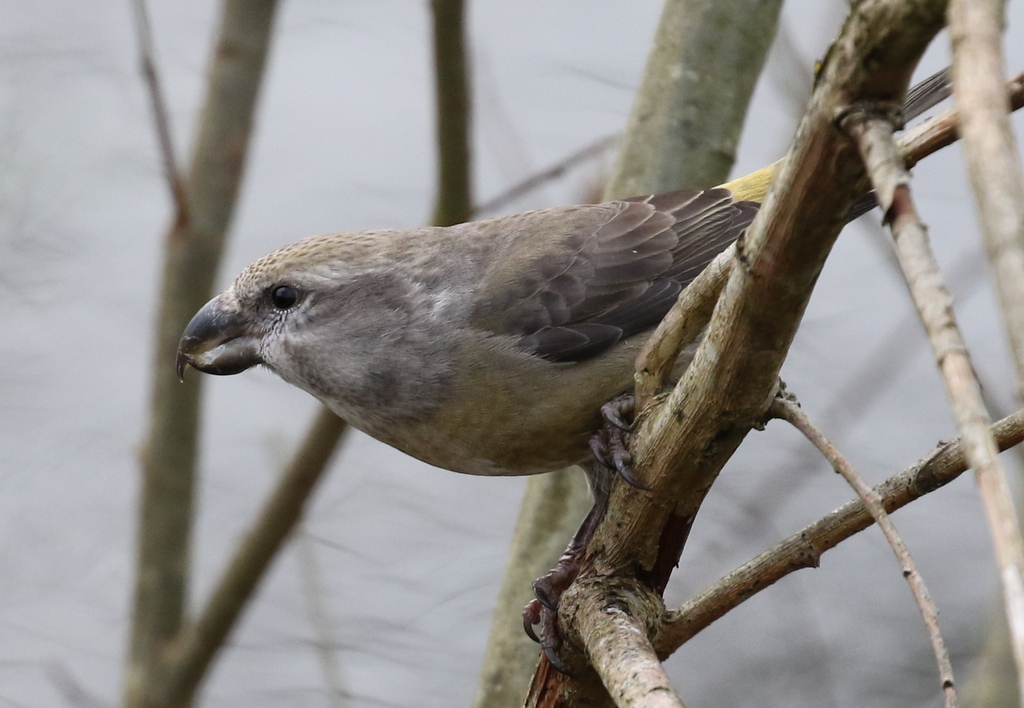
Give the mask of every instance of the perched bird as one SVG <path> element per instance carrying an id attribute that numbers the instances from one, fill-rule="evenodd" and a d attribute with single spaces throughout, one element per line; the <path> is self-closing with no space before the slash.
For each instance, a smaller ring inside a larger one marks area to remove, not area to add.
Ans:
<path id="1" fill-rule="evenodd" d="M 236 374 L 259 363 L 316 397 L 356 428 L 434 466 L 477 475 L 523 475 L 550 471 L 583 461 L 590 455 L 588 440 L 600 425 L 600 406 L 631 386 L 633 363 L 644 333 L 659 322 L 684 286 L 747 227 L 757 210 L 753 202 L 735 202 L 729 190 L 720 189 L 543 210 L 454 226 L 335 234 L 307 238 L 256 261 L 194 317 L 180 341 L 179 374 L 186 364 L 211 374 Z"/>
<path id="2" fill-rule="evenodd" d="M 775 172 L 769 167 L 715 189 L 677 192 L 588 205 L 559 207 L 452 226 L 344 233 L 306 238 L 257 260 L 196 314 L 181 338 L 177 360 L 179 376 L 187 365 L 210 374 L 236 374 L 260 363 L 317 398 L 353 426 L 430 464 L 473 475 L 523 475 L 549 471 L 588 459 L 588 439 L 600 425 L 600 406 L 631 386 L 633 361 L 646 333 L 660 321 L 685 286 L 750 224 Z M 948 73 L 940 71 L 908 94 L 908 119 L 949 94 Z M 870 197 L 850 217 L 875 204 Z"/>
<path id="3" fill-rule="evenodd" d="M 591 459 L 590 440 L 602 426 L 601 406 L 632 387 L 634 359 L 647 334 L 661 320 L 686 285 L 751 223 L 774 173 L 767 169 L 715 189 L 677 192 L 590 205 L 559 207 L 453 226 L 343 233 L 304 239 L 257 260 L 195 315 L 180 340 L 177 363 L 179 376 L 187 365 L 210 374 L 236 374 L 260 364 L 316 397 L 354 427 L 432 465 L 475 475 L 527 475 L 555 470 Z M 587 465 L 597 503 L 557 570 L 534 585 L 543 604 L 550 609 L 576 569 L 575 560 L 603 513 L 608 485 L 601 482 L 601 465 Z M 550 636 L 554 620 L 535 604 L 526 611 L 527 624 L 540 620 Z M 932 78 L 922 110 L 949 85 Z M 851 217 L 875 204 L 868 197 Z"/>

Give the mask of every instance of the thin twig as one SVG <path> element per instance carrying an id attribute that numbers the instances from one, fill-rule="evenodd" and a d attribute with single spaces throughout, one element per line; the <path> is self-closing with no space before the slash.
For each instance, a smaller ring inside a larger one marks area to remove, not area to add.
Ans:
<path id="1" fill-rule="evenodd" d="M 182 330 L 210 296 L 244 170 L 258 92 L 263 75 L 277 4 L 276 0 L 224 0 L 208 73 L 205 98 L 185 183 L 188 196 L 188 214 L 178 211 L 166 235 L 154 345 L 148 427 L 143 451 L 131 641 L 124 684 L 125 706 L 151 706 L 150 677 L 182 630 L 189 578 L 193 506 L 196 478 L 201 384 L 196 376 L 180 384 L 174 370 L 175 353 Z"/>
<path id="2" fill-rule="evenodd" d="M 552 180 L 556 179 L 569 170 L 584 162 L 599 156 L 616 146 L 622 138 L 621 134 L 614 134 L 599 139 L 572 153 L 556 163 L 521 181 L 475 207 L 473 211 L 474 217 L 499 211 L 514 201 L 535 190 Z"/>
<path id="3" fill-rule="evenodd" d="M 955 106 L 902 133 L 898 141 L 907 169 L 912 168 L 921 159 L 957 141 L 960 136 L 959 130 L 960 110 Z M 1014 112 L 1024 106 L 1024 72 L 1009 80 L 1005 87 L 1011 108 Z"/>
<path id="4" fill-rule="evenodd" d="M 648 339 L 636 358 L 635 391 L 637 410 L 642 410 L 667 381 L 677 360 L 683 349 L 694 341 L 707 324 L 731 271 L 736 249 L 734 244 L 720 254 L 685 288 L 672 308 Z"/>
<path id="5" fill-rule="evenodd" d="M 892 136 L 892 119 L 874 110 L 854 111 L 843 119 L 844 125 L 856 141 L 896 242 L 896 251 L 914 301 L 933 347 L 936 359 L 944 378 L 958 424 L 965 438 L 969 461 L 975 471 L 1001 572 L 1005 599 L 1020 675 L 1024 678 L 1024 546 L 1007 479 L 989 428 L 991 421 L 964 340 L 955 320 L 951 300 L 929 242 L 927 232 L 916 213 L 909 187 L 909 177 Z"/>
<path id="6" fill-rule="evenodd" d="M 177 706 L 190 696 L 205 675 L 211 662 L 240 615 L 270 563 L 299 520 L 307 502 L 327 467 L 346 426 L 342 420 L 324 407 L 320 412 L 249 532 L 240 544 L 205 606 L 193 625 L 185 629 L 157 675 L 152 680 L 151 693 L 160 698 L 158 705 Z"/>
<path id="7" fill-rule="evenodd" d="M 953 51 L 953 72 L 957 105 L 961 111 L 960 132 L 964 140 L 964 151 L 989 260 L 992 264 L 1004 322 L 1016 367 L 1018 393 L 1024 396 L 1024 177 L 1018 147 L 1009 118 L 1011 107 L 1006 90 L 1001 35 L 1005 25 L 1005 0 L 951 0 L 949 7 L 949 28 Z M 1024 654 L 1018 657 L 1021 693 L 1024 697 Z M 1017 642 L 1014 646 L 1024 650 L 1024 644 Z"/>
<path id="8" fill-rule="evenodd" d="M 446 226 L 467 221 L 472 217 L 471 142 L 471 116 L 470 85 L 464 34 L 464 15 L 463 0 L 431 0 L 434 55 L 438 156 L 438 186 L 433 218 L 434 225 Z"/>
<path id="9" fill-rule="evenodd" d="M 309 618 L 315 635 L 315 644 L 327 693 L 327 703 L 332 708 L 344 708 L 352 697 L 350 692 L 345 688 L 337 648 L 339 644 L 334 631 L 334 623 L 326 603 L 324 582 L 312 538 L 307 529 L 301 529 L 297 544 L 298 558 L 303 588 L 306 595 Z"/>
<path id="10" fill-rule="evenodd" d="M 184 180 L 177 162 L 169 116 L 154 58 L 154 45 L 146 0 L 133 0 L 136 32 L 139 48 L 141 70 L 149 94 L 165 175 L 171 195 L 177 211 L 176 220 L 184 222 L 189 218 L 188 203 Z"/>
<path id="11" fill-rule="evenodd" d="M 821 554 L 872 525 L 873 520 L 860 498 L 853 500 L 789 537 L 730 573 L 669 614 L 656 646 L 660 657 L 668 656 L 687 641 L 738 605 L 792 573 L 803 568 L 817 567 Z M 951 482 L 969 468 L 962 439 L 940 445 L 919 462 L 874 487 L 886 511 L 890 513 Z M 1001 451 L 1024 442 L 1024 408 L 992 425 L 991 431 Z"/>
<path id="12" fill-rule="evenodd" d="M 770 415 L 787 421 L 801 432 L 819 451 L 856 492 L 876 523 L 882 531 L 898 560 L 920 610 L 930 638 L 937 663 L 947 708 L 954 708 L 958 705 L 950 658 L 938 622 L 938 610 L 914 561 L 882 503 L 881 497 L 867 483 L 842 454 L 812 423 L 796 402 L 785 395 L 780 395 L 774 401 L 769 411 Z"/>

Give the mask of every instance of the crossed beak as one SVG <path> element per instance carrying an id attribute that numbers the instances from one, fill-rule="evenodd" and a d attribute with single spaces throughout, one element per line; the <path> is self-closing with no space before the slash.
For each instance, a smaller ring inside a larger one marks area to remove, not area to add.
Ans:
<path id="1" fill-rule="evenodd" d="M 185 329 L 179 344 L 176 361 L 177 375 L 182 379 L 187 365 L 205 373 L 220 375 L 231 375 L 239 373 L 262 362 L 259 352 L 257 340 L 250 335 L 249 327 L 234 301 L 221 294 L 209 301 L 192 319 Z"/>

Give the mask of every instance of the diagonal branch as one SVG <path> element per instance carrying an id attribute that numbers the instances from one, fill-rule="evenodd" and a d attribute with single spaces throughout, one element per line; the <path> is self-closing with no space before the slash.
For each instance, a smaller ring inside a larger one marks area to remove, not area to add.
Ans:
<path id="1" fill-rule="evenodd" d="M 280 548 L 296 526 L 308 501 L 326 469 L 346 427 L 342 420 L 326 409 L 321 409 L 294 457 L 244 539 L 239 544 L 214 591 L 194 623 L 184 629 L 151 679 L 150 691 L 157 705 L 177 706 L 192 696 L 256 588 Z"/>
<path id="2" fill-rule="evenodd" d="M 661 657 L 668 656 L 694 636 L 738 605 L 792 573 L 803 568 L 817 567 L 821 554 L 872 525 L 873 519 L 860 499 L 854 499 L 736 569 L 685 603 L 679 610 L 669 613 L 664 623 L 656 646 Z M 874 487 L 886 511 L 890 513 L 950 483 L 969 468 L 962 438 L 939 446 L 919 462 Z M 1001 451 L 1024 442 L 1024 408 L 996 423 L 991 430 Z"/>
<path id="3" fill-rule="evenodd" d="M 147 438 L 142 456 L 142 485 L 131 643 L 125 685 L 125 704 L 131 706 L 145 705 L 149 675 L 182 625 L 188 579 L 193 501 L 198 441 L 200 388 L 198 376 L 180 384 L 173 368 L 178 338 L 194 313 L 209 298 L 241 182 L 258 93 L 263 74 L 277 4 L 275 0 L 226 0 L 223 5 L 218 38 L 212 56 L 203 110 L 184 187 L 186 211 L 179 209 L 167 234 L 155 338 Z"/>
<path id="4" fill-rule="evenodd" d="M 903 573 L 918 605 L 928 631 L 938 666 L 947 708 L 957 708 L 957 698 L 950 658 L 938 622 L 938 610 L 915 563 L 883 505 L 880 495 L 872 489 L 842 454 L 811 422 L 796 402 L 785 394 L 781 394 L 772 404 L 769 414 L 788 422 L 800 431 L 830 463 L 835 471 L 842 475 L 856 492 L 874 521 L 882 531 L 901 565 Z"/>
<path id="5" fill-rule="evenodd" d="M 694 341 L 710 320 L 719 297 L 731 273 L 736 254 L 736 246 L 731 246 L 716 257 L 683 291 L 672 308 L 645 343 L 636 360 L 635 393 L 637 410 L 643 410 L 668 379 L 677 360 L 683 349 Z"/>
<path id="6" fill-rule="evenodd" d="M 668 379 L 677 358 L 683 348 L 693 342 L 710 319 L 712 310 L 722 289 L 735 253 L 734 249 L 729 249 L 718 257 L 681 294 L 673 308 L 650 336 L 637 358 L 636 389 L 637 409 L 643 409 Z M 900 136 L 898 141 L 905 164 L 909 167 L 958 139 L 958 110 L 950 109 Z M 904 108 L 906 115 L 918 115 L 948 96 L 947 92 L 934 89 L 947 81 L 947 72 L 942 70 L 912 89 Z M 1005 85 L 1014 111 L 1024 104 L 1024 74 L 1020 74 Z M 778 165 L 774 165 L 761 171 L 769 181 Z"/>
<path id="7" fill-rule="evenodd" d="M 953 49 L 953 72 L 956 101 L 962 113 L 961 130 L 965 145 L 964 151 L 989 260 L 992 265 L 1004 321 L 1016 367 L 1018 394 L 1024 397 L 1024 180 L 1019 149 L 1009 118 L 1012 103 L 1008 99 L 1003 72 L 1004 61 L 1001 38 L 1005 23 L 1005 0 L 951 0 L 949 12 L 950 37 Z"/>
<path id="8" fill-rule="evenodd" d="M 526 178 L 476 206 L 472 215 L 477 216 L 498 211 L 504 208 L 512 202 L 537 189 L 546 183 L 561 176 L 569 170 L 614 148 L 622 139 L 622 135 L 617 133 L 599 139 L 568 155 L 552 165 Z"/>
<path id="9" fill-rule="evenodd" d="M 1024 546 L 1006 475 L 990 430 L 991 420 L 981 396 L 981 389 L 952 309 L 952 301 L 930 246 L 926 229 L 919 219 L 911 197 L 908 174 L 892 136 L 893 124 L 883 105 L 854 110 L 842 119 L 842 124 L 856 140 L 896 242 L 896 251 L 913 299 L 929 337 L 964 439 L 970 465 L 974 468 L 1001 572 L 1007 614 L 1009 618 L 1022 697 L 1024 693 Z"/>
<path id="10" fill-rule="evenodd" d="M 657 504 L 638 498 L 643 492 L 616 485 L 608 523 L 601 526 L 591 547 L 602 549 L 593 566 L 599 574 L 613 574 L 631 566 L 651 575 L 651 582 L 662 586 L 678 559 L 685 533 L 677 532 L 668 548 L 660 543 L 669 525 L 689 526 L 715 476 L 751 428 L 758 424 L 773 397 L 778 374 L 824 261 L 857 194 L 863 189 L 860 162 L 851 144 L 833 126 L 834 115 L 852 100 L 900 100 L 920 54 L 941 26 L 944 6 L 940 1 L 905 3 L 870 0 L 858 4 L 819 72 L 818 86 L 789 155 L 782 163 L 763 207 L 737 248 L 742 267 L 734 268 L 692 364 L 663 406 L 641 420 L 632 448 L 643 483 L 651 487 Z M 872 55 L 871 70 L 862 68 L 861 57 Z"/>
<path id="11" fill-rule="evenodd" d="M 901 100 L 920 55 L 942 26 L 945 7 L 943 0 L 864 0 L 857 5 L 819 70 L 816 89 L 788 156 L 781 165 L 762 209 L 737 247 L 738 258 L 691 365 L 666 401 L 640 417 L 631 447 L 637 473 L 647 490 L 616 483 L 611 493 L 609 509 L 590 544 L 580 577 L 633 576 L 660 594 L 677 563 L 693 519 L 719 471 L 752 428 L 760 424 L 774 396 L 779 371 L 824 262 L 857 194 L 864 190 L 862 165 L 851 143 L 833 125 L 839 110 L 854 101 Z M 551 682 L 535 683 L 528 705 L 561 705 L 536 699 L 556 692 Z"/>
<path id="12" fill-rule="evenodd" d="M 140 66 L 150 99 L 158 141 L 166 178 L 171 195 L 177 211 L 176 221 L 188 221 L 188 206 L 184 181 L 178 164 L 174 147 L 169 115 L 154 57 L 152 31 L 147 9 L 146 0 L 133 0 L 136 34 L 139 44 Z"/>
<path id="13" fill-rule="evenodd" d="M 752 4 L 743 0 L 666 0 L 642 81 L 635 98 L 621 152 L 603 198 L 609 200 L 719 183 L 726 178 L 756 81 L 774 35 L 781 1 L 767 0 Z M 575 691 L 575 703 L 585 703 L 582 692 L 591 688 L 554 672 L 543 659 L 534 677 L 527 705 L 558 705 L 570 691 Z M 540 476 L 528 481 L 528 490 L 541 492 L 544 484 Z M 609 699 L 602 689 L 590 704 L 598 705 Z M 522 550 L 514 547 L 516 557 Z"/>

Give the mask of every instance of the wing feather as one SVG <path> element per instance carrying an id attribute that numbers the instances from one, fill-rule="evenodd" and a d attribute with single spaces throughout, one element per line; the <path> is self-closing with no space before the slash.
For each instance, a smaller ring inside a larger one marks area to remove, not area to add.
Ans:
<path id="1" fill-rule="evenodd" d="M 728 189 L 716 189 L 701 191 L 681 191 L 602 204 L 534 212 L 533 230 L 525 223 L 509 248 L 521 247 L 530 254 L 525 267 L 516 268 L 510 282 L 503 281 L 510 270 L 499 271 L 483 289 L 491 295 L 482 298 L 474 315 L 476 321 L 496 333 L 519 336 L 518 347 L 539 357 L 560 362 L 584 361 L 606 351 L 620 340 L 654 327 L 668 311 L 681 291 L 719 253 L 739 237 L 752 220 L 760 205 L 753 202 L 734 202 Z M 536 227 L 565 223 L 566 231 L 538 235 Z"/>

